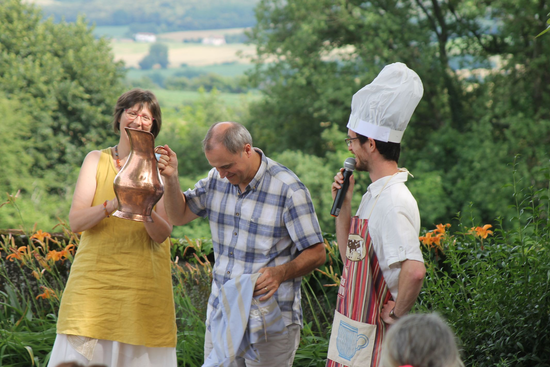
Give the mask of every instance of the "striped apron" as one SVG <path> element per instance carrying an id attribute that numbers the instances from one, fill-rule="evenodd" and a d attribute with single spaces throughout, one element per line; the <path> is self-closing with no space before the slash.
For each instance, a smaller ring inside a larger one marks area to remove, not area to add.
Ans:
<path id="1" fill-rule="evenodd" d="M 381 318 L 381 311 L 384 304 L 391 300 L 391 296 L 381 270 L 368 233 L 368 219 L 362 219 L 352 216 L 346 256 L 346 262 L 338 293 L 336 312 L 332 330 L 326 367 L 332 367 L 379 366 L 382 343 L 386 330 L 386 325 Z"/>

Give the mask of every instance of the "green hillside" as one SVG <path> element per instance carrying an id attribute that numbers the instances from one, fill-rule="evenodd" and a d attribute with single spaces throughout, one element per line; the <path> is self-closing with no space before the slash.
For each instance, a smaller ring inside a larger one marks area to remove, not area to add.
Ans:
<path id="1" fill-rule="evenodd" d="M 160 89 L 150 89 L 154 92 L 163 108 L 173 108 L 180 107 L 183 105 L 188 105 L 195 102 L 205 94 L 197 91 L 183 91 Z M 259 92 L 250 92 L 247 94 L 225 93 L 219 93 L 219 99 L 229 105 L 237 105 L 245 101 L 253 101 L 260 98 Z"/>
<path id="2" fill-rule="evenodd" d="M 52 16 L 57 21 L 64 19 L 69 22 L 74 22 L 81 13 L 88 20 L 98 26 L 128 26 L 132 32 L 151 32 L 158 33 L 174 31 L 249 27 L 254 25 L 255 21 L 253 9 L 259 0 L 189 0 L 184 2 L 170 0 L 138 1 L 122 0 L 118 1 L 98 0 L 85 1 L 81 0 L 55 0 L 51 1 L 35 1 L 43 10 L 46 17 Z"/>

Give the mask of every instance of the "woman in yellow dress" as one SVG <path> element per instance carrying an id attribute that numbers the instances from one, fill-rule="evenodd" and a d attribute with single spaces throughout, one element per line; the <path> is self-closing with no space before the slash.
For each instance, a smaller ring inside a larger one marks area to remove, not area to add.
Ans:
<path id="1" fill-rule="evenodd" d="M 116 146 L 90 152 L 83 162 L 77 182 L 68 219 L 73 232 L 82 232 L 80 243 L 61 302 L 57 327 L 57 335 L 48 366 L 55 367 L 61 362 L 74 361 L 87 366 L 91 364 L 104 364 L 110 367 L 176 367 L 176 328 L 170 266 L 170 235 L 172 228 L 165 212 L 163 198 L 158 202 L 152 214 L 153 222 L 136 222 L 111 216 L 118 206 L 113 186 L 113 180 L 130 155 L 130 143 L 124 128 L 128 127 L 151 132 L 156 137 L 160 130 L 162 121 L 160 105 L 152 92 L 134 88 L 120 96 L 115 107 L 113 123 L 114 131 L 121 136 Z"/>

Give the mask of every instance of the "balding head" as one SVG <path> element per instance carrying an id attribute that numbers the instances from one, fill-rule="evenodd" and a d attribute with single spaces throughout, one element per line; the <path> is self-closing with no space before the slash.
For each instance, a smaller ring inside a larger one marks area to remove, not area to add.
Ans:
<path id="1" fill-rule="evenodd" d="M 203 141 L 203 150 L 206 152 L 215 148 L 217 144 L 222 144 L 230 153 L 235 154 L 242 151 L 244 147 L 248 144 L 252 147 L 252 137 L 246 128 L 241 124 L 234 122 L 219 122 L 212 125 L 209 129 Z"/>

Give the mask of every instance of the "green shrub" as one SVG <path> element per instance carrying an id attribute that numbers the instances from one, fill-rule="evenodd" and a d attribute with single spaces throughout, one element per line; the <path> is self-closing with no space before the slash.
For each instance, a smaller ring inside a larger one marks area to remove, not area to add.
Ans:
<path id="1" fill-rule="evenodd" d="M 415 312 L 438 312 L 446 318 L 462 343 L 464 362 L 469 366 L 550 366 L 550 244 L 549 240 L 550 228 L 548 217 L 548 189 L 526 193 L 517 193 L 516 217 L 512 218 L 516 229 L 507 231 L 502 230 L 503 219 L 499 219 L 494 234 L 489 224 L 481 227 L 458 226 L 463 229 L 451 234 L 442 226 L 422 237 L 423 243 L 430 246 L 425 248 L 427 275 Z"/>

